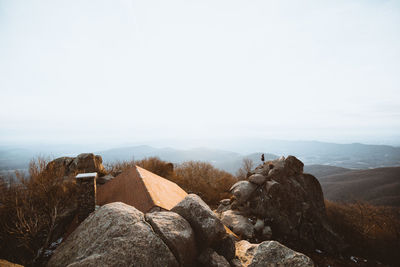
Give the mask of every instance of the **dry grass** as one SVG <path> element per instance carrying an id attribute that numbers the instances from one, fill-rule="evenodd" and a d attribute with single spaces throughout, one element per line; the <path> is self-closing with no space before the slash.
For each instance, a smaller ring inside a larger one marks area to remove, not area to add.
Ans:
<path id="1" fill-rule="evenodd" d="M 344 238 L 345 242 L 350 245 L 348 253 L 390 264 L 398 265 L 400 262 L 397 254 L 400 250 L 400 208 L 376 206 L 361 202 L 357 202 L 352 204 L 346 203 L 337 203 L 325 200 L 328 219 L 334 230 Z"/>

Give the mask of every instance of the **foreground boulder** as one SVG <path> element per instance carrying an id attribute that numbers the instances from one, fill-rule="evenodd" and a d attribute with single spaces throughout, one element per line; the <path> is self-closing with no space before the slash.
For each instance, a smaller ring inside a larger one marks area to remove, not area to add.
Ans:
<path id="1" fill-rule="evenodd" d="M 242 266 L 256 267 L 273 266 L 303 267 L 310 267 L 314 266 L 312 260 L 303 254 L 294 251 L 284 246 L 278 242 L 274 241 L 265 241 L 259 244 L 252 244 L 245 240 L 243 240 L 236 243 L 236 255 L 241 262 Z"/>
<path id="2" fill-rule="evenodd" d="M 159 235 L 175 256 L 181 266 L 191 266 L 197 255 L 194 233 L 190 225 L 186 220 L 176 213 L 172 212 L 157 212 L 147 213 L 145 216 L 146 220 L 150 223 L 155 232 Z"/>
<path id="3" fill-rule="evenodd" d="M 195 233 L 197 241 L 203 248 L 210 247 L 215 244 L 226 236 L 226 232 L 224 226 L 220 220 L 218 219 L 216 215 L 202 199 L 198 196 L 194 194 L 190 194 L 170 210 L 177 213 L 187 220 L 189 222 Z"/>
<path id="4" fill-rule="evenodd" d="M 144 214 L 133 207 L 120 202 L 114 202 L 101 207 L 82 222 L 78 228 L 58 247 L 48 263 L 48 266 L 153 266 L 180 266 L 174 255 L 168 247 L 163 241 L 154 231 L 152 227 L 145 221 Z"/>

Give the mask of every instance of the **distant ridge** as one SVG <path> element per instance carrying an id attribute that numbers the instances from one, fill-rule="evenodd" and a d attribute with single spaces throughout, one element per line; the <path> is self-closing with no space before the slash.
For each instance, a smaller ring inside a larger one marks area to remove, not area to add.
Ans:
<path id="1" fill-rule="evenodd" d="M 357 200 L 369 201 L 371 204 L 380 205 L 396 206 L 400 207 L 400 167 L 386 167 L 367 170 L 360 170 L 345 172 L 341 174 L 330 175 L 320 178 L 319 180 L 323 189 L 325 198 L 335 201 L 351 202 Z"/>

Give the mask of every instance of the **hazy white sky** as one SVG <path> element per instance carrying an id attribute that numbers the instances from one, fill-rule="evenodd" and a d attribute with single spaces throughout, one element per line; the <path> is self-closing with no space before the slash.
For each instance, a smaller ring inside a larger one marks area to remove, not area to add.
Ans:
<path id="1" fill-rule="evenodd" d="M 125 142 L 165 138 L 256 137 L 351 142 L 355 141 L 382 142 L 388 140 L 400 143 L 400 1 L 350 1 L 286 1 L 186 0 L 134 1 L 128 0 L 92 1 L 32 1 L 0 0 L 0 143 L 36 141 L 63 142 Z"/>

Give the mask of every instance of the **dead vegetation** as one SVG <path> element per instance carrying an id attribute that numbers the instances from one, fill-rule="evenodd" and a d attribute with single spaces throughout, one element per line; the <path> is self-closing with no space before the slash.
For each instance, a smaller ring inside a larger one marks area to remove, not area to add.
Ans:
<path id="1" fill-rule="evenodd" d="M 355 256 L 359 256 L 367 259 L 371 259 L 388 264 L 392 264 L 397 266 L 400 262 L 397 254 L 400 250 L 400 209 L 394 207 L 374 206 L 364 202 L 348 203 L 337 203 L 325 200 L 326 208 L 328 219 L 335 232 L 342 236 L 349 247 L 347 253 Z"/>
<path id="2" fill-rule="evenodd" d="M 41 265 L 45 259 L 52 242 L 60 236 L 62 232 L 60 228 L 65 221 L 64 219 L 71 216 L 71 208 L 74 204 L 73 198 L 75 190 L 75 185 L 72 179 L 66 179 L 59 174 L 60 170 L 50 169 L 45 169 L 48 161 L 42 158 L 38 158 L 31 161 L 29 167 L 29 175 L 25 175 L 21 173 L 17 173 L 18 182 L 13 182 L 4 178 L 1 179 L 0 194 L 0 241 L 1 239 L 0 257 L 26 265 Z"/>

